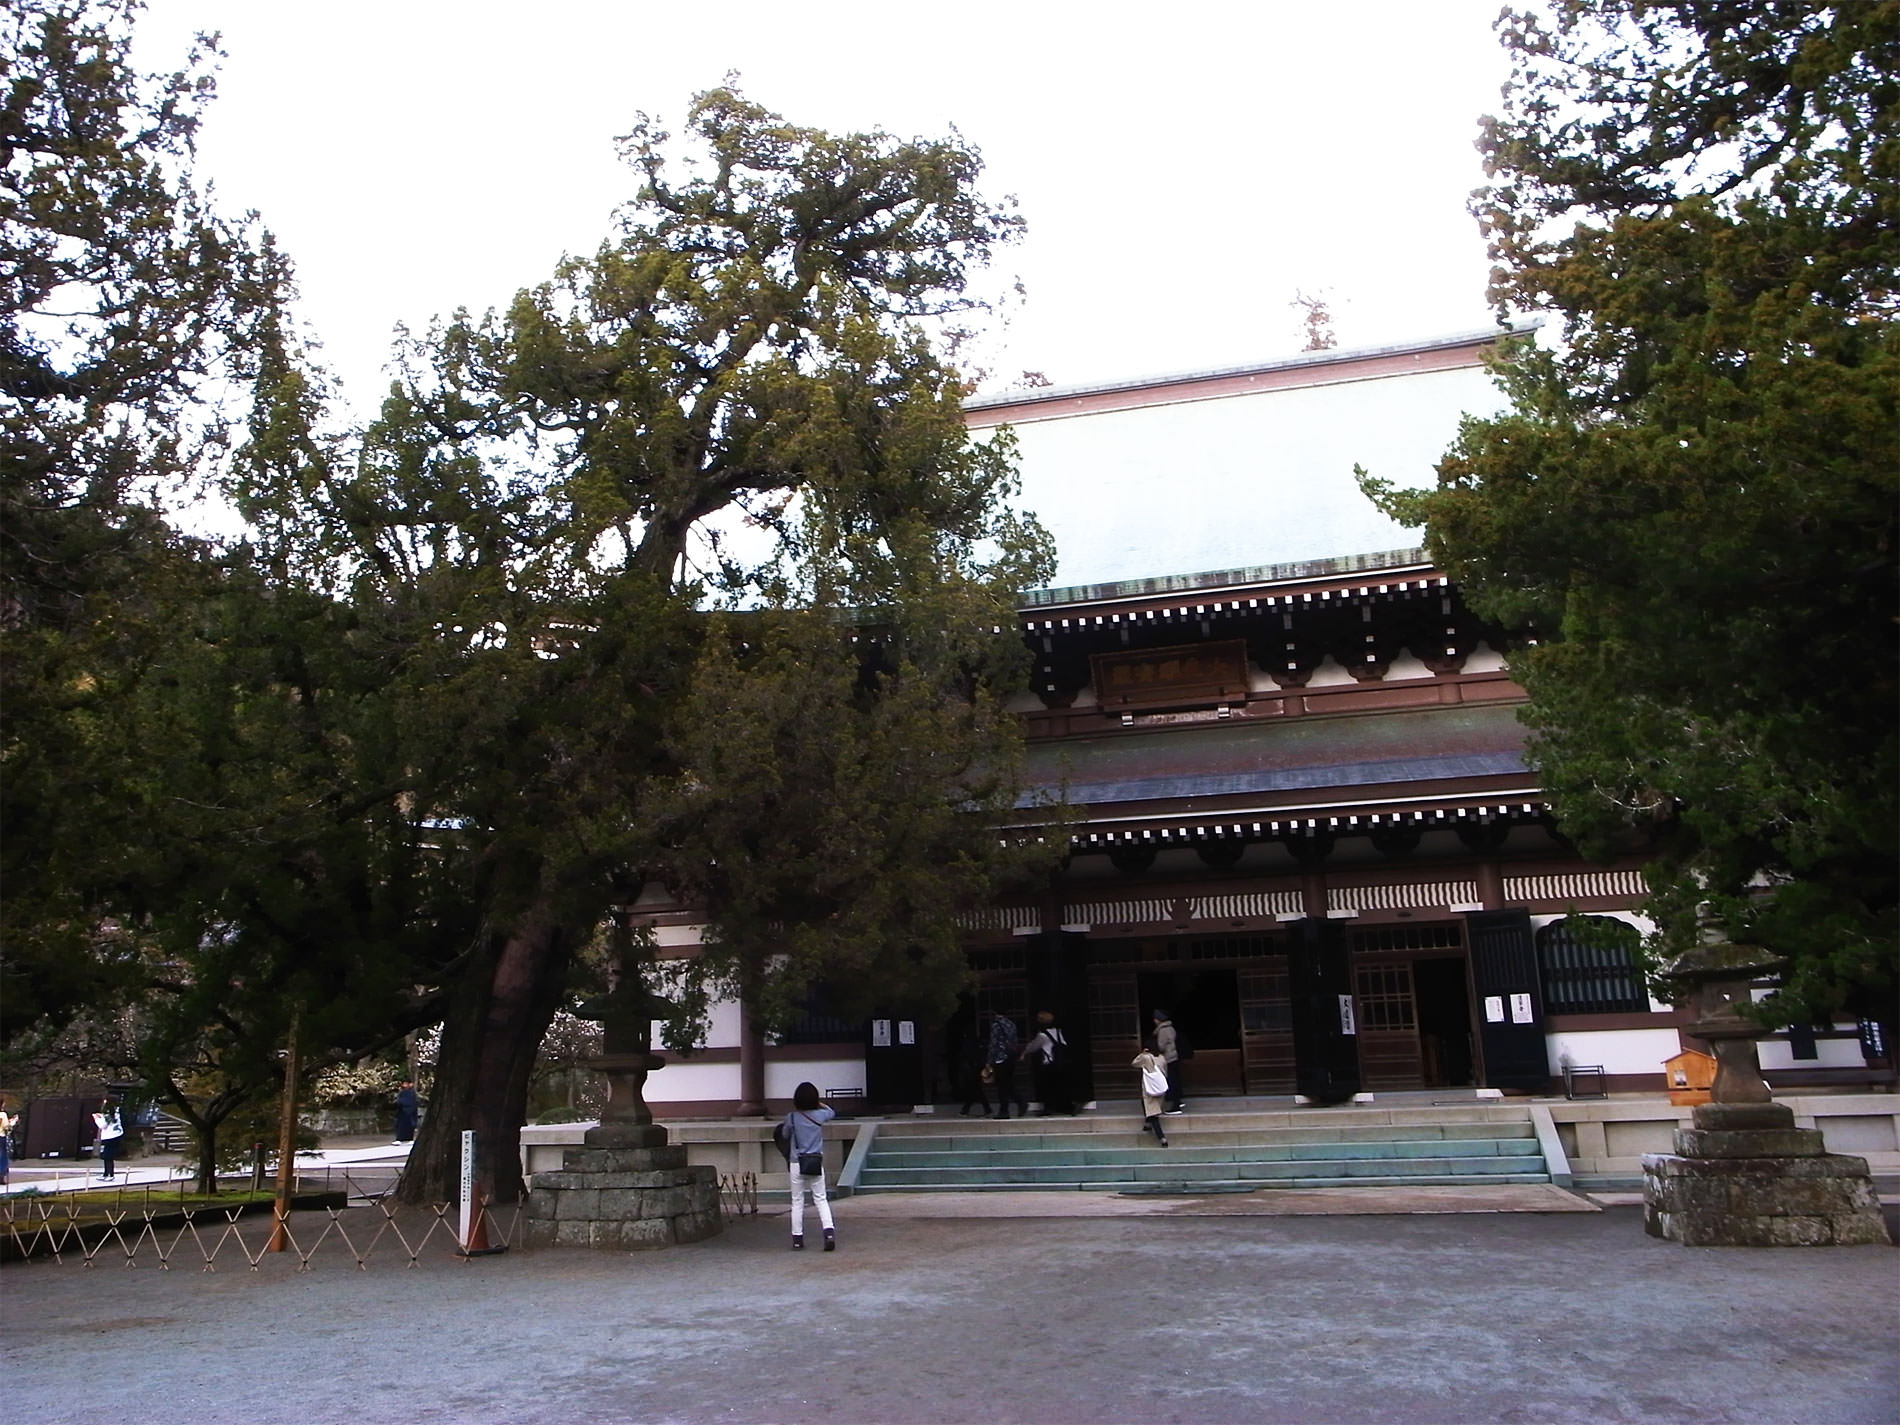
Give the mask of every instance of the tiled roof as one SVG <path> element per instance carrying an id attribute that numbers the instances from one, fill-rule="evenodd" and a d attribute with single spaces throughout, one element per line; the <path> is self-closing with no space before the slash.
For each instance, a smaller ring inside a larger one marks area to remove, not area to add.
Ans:
<path id="1" fill-rule="evenodd" d="M 1184 728 L 1118 731 L 1032 746 L 1028 755 L 1032 781 L 1046 790 L 1065 789 L 1070 804 L 1138 813 L 1141 802 L 1205 802 L 1210 814 L 1246 798 L 1271 805 L 1295 793 L 1303 803 L 1336 791 L 1343 803 L 1372 787 L 1392 787 L 1402 796 L 1426 795 L 1448 783 L 1504 778 L 1528 788 L 1530 775 L 1522 753 L 1525 733 L 1509 706 L 1416 709 L 1365 715 L 1246 720 Z"/>

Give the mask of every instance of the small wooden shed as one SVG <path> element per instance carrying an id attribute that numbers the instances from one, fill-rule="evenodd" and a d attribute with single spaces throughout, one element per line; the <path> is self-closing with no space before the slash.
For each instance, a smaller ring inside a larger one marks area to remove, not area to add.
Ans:
<path id="1" fill-rule="evenodd" d="M 1710 1090 L 1716 1071 L 1716 1059 L 1710 1055 L 1696 1050 L 1685 1050 L 1663 1061 L 1671 1103 L 1675 1105 L 1692 1105 L 1710 1102 Z"/>

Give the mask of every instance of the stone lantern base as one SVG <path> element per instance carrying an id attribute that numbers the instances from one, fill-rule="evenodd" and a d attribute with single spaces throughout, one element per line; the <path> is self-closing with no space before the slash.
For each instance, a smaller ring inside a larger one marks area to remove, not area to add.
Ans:
<path id="1" fill-rule="evenodd" d="M 1690 1245 L 1777 1246 L 1884 1244 L 1890 1242 L 1865 1158 L 1827 1153 L 1819 1130 L 1795 1128 L 1792 1109 L 1776 1103 L 1711 1103 L 1693 1109 L 1694 1128 L 1676 1130 L 1676 1153 L 1643 1156 L 1645 1229 L 1651 1235 Z"/>
<path id="2" fill-rule="evenodd" d="M 724 1230 L 715 1167 L 687 1164 L 687 1148 L 668 1146 L 666 1128 L 651 1124 L 604 1123 L 586 1133 L 586 1146 L 564 1152 L 562 1171 L 537 1173 L 527 1199 L 525 1230 L 527 1247 L 575 1246 L 614 1251 L 641 1250 L 707 1239 Z"/>

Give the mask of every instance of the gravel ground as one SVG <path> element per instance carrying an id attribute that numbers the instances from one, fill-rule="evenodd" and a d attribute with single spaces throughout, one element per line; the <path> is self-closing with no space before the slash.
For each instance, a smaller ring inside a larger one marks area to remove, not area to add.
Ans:
<path id="1" fill-rule="evenodd" d="M 850 1201 L 837 1204 L 841 1250 L 789 1252 L 783 1211 L 741 1221 L 712 1243 L 635 1256 L 526 1251 L 468 1261 L 436 1255 L 410 1270 L 395 1256 L 358 1272 L 345 1256 L 217 1270 L 38 1263 L 0 1268 L 0 1350 L 8 1414 L 43 1425 L 120 1420 L 156 1425 L 234 1422 L 749 1422 L 1142 1422 L 1697 1422 L 1890 1422 L 1900 1419 L 1900 1259 L 1892 1249 L 1691 1250 L 1645 1237 L 1636 1211 L 1344 1217 L 1198 1215 L 962 1220 L 853 1216 Z"/>

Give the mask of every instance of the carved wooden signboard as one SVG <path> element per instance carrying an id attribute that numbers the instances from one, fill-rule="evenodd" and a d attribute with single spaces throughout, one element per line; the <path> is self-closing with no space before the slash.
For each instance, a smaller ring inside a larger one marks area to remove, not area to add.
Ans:
<path id="1" fill-rule="evenodd" d="M 1178 708 L 1245 702 L 1248 689 L 1248 664 L 1245 640 L 1228 640 L 1173 647 L 1092 655 L 1093 675 L 1099 705 L 1106 711 Z"/>

